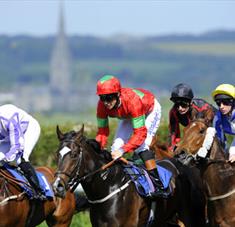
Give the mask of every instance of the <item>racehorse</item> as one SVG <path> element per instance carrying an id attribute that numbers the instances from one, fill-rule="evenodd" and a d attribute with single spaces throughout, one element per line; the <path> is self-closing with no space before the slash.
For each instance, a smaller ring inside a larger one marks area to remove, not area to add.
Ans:
<path id="1" fill-rule="evenodd" d="M 67 192 L 64 199 L 58 198 L 54 198 L 50 200 L 45 201 L 31 200 L 27 197 L 25 192 L 23 192 L 16 179 L 11 176 L 6 170 L 0 168 L 0 227 L 22 227 L 24 226 L 29 227 L 38 225 L 45 220 L 48 226 L 61 227 L 66 227 L 70 225 L 73 215 L 75 211 L 75 197 L 71 192 Z M 36 170 L 44 174 L 50 184 L 54 179 L 54 171 L 47 167 L 40 167 Z"/>
<path id="2" fill-rule="evenodd" d="M 58 160 L 58 168 L 56 174 L 56 178 L 53 187 L 54 191 L 57 196 L 63 197 L 65 192 L 76 187 L 77 183 L 81 183 L 90 203 L 90 217 L 92 225 L 97 227 L 102 226 L 124 226 L 126 227 L 147 226 L 151 203 L 149 198 L 142 197 L 138 194 L 133 182 L 131 182 L 129 177 L 123 170 L 123 165 L 121 161 L 113 160 L 109 152 L 100 149 L 99 145 L 95 140 L 87 139 L 84 133 L 84 125 L 78 132 L 72 131 L 66 133 L 62 133 L 57 126 L 57 134 L 60 144 L 57 152 Z M 150 226 L 167 226 L 166 222 L 172 218 L 177 213 L 186 226 L 191 227 L 205 226 L 204 207 L 204 197 L 194 181 L 194 175 L 190 175 L 190 169 L 175 161 L 165 160 L 161 164 L 172 171 L 173 175 L 171 185 L 173 193 L 168 199 L 158 198 L 156 200 L 155 218 Z"/>
<path id="3" fill-rule="evenodd" d="M 167 143 L 160 142 L 158 139 L 158 136 L 154 136 L 156 137 L 153 137 L 152 144 L 151 142 L 150 149 L 154 152 L 156 160 L 160 160 L 164 158 L 170 158 L 175 156 L 174 152 L 168 149 L 168 147 Z M 202 111 L 199 112 L 194 109 L 193 109 L 191 114 L 190 121 L 193 121 L 199 118 L 204 118 L 207 120 L 208 124 L 211 124 L 216 111 L 215 107 L 211 106 L 213 105 L 206 104 L 206 108 Z"/>
<path id="4" fill-rule="evenodd" d="M 204 190 L 206 194 L 207 198 L 207 204 L 208 216 L 209 222 L 211 226 L 219 226 L 223 227 L 228 226 L 235 226 L 235 215 L 234 217 L 235 209 L 235 166 L 227 161 L 226 155 L 217 138 L 212 132 L 211 129 L 208 124 L 209 120 L 207 119 L 197 119 L 192 122 L 185 128 L 184 135 L 181 142 L 177 148 L 175 152 L 178 156 L 185 152 L 190 155 L 194 164 L 200 169 L 202 178 L 204 183 Z M 207 143 L 206 148 L 206 154 L 205 158 L 196 158 L 197 153 L 200 148 Z"/>
<path id="5" fill-rule="evenodd" d="M 153 138 L 152 142 L 150 146 L 150 150 L 154 152 L 155 156 L 155 157 L 157 160 L 161 160 L 165 158 L 171 158 L 175 155 L 174 154 L 172 151 L 168 150 L 167 144 L 161 143 L 157 140 L 157 137 L 153 137 Z"/>

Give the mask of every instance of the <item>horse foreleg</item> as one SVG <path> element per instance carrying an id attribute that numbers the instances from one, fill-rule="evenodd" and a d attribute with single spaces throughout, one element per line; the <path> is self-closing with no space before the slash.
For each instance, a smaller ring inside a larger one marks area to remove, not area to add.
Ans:
<path id="1" fill-rule="evenodd" d="M 56 209 L 55 210 L 51 215 L 47 217 L 46 221 L 49 227 L 69 227 L 71 223 L 73 215 L 75 212 L 75 201 L 74 194 L 67 192 L 66 197 L 63 199 L 57 199 L 54 201 Z"/>

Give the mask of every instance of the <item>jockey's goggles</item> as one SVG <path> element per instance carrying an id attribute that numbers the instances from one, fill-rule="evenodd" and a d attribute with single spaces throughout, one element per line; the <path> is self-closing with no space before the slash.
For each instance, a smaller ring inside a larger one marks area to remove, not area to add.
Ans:
<path id="1" fill-rule="evenodd" d="M 222 106 L 220 105 L 222 104 L 226 106 L 233 106 L 233 104 L 234 100 L 232 99 L 219 99 L 215 100 L 215 101 L 218 107 Z"/>
<path id="2" fill-rule="evenodd" d="M 176 101 L 175 103 L 175 107 L 178 108 L 181 106 L 182 108 L 186 108 L 190 106 L 190 102 L 182 101 L 183 100 L 179 101 Z"/>
<path id="3" fill-rule="evenodd" d="M 99 96 L 101 101 L 104 102 L 110 102 L 117 98 L 117 93 L 112 93 L 114 94 L 107 94 L 101 95 Z"/>

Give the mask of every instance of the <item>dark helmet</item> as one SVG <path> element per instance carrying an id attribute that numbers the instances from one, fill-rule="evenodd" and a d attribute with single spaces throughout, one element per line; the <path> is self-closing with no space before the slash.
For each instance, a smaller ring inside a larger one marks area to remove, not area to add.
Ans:
<path id="1" fill-rule="evenodd" d="M 181 99 L 186 99 L 191 101 L 193 99 L 194 95 L 192 90 L 190 86 L 186 84 L 181 83 L 177 85 L 173 88 L 173 90 L 172 91 L 170 100 L 174 102 L 175 100 L 179 99 L 183 98 Z"/>

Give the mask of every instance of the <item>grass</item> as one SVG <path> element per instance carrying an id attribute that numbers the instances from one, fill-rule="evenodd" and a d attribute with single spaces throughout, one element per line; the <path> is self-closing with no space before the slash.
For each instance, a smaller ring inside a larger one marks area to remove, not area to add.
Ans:
<path id="1" fill-rule="evenodd" d="M 81 212 L 73 216 L 72 222 L 70 226 L 71 227 L 91 227 L 91 224 L 89 218 L 89 213 L 87 212 Z M 43 224 L 37 225 L 40 227 L 47 227 L 47 226 L 46 222 L 41 223 Z"/>

